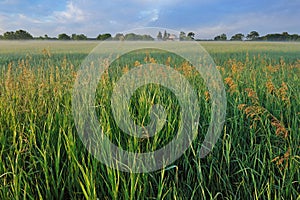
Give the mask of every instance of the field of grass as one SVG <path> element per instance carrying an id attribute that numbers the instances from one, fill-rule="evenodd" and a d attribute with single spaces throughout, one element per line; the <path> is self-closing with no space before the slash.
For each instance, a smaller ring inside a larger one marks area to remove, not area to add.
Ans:
<path id="1" fill-rule="evenodd" d="M 83 145 L 77 133 L 72 112 L 72 90 L 80 64 L 92 49 L 98 45 L 94 42 L 1 42 L 0 48 L 0 199 L 170 199 L 300 199 L 300 181 L 300 86 L 300 43 L 234 42 L 207 42 L 201 43 L 214 60 L 221 75 L 226 89 L 227 101 L 226 120 L 220 137 L 212 151 L 204 158 L 200 159 L 197 153 L 200 148 L 210 120 L 210 96 L 201 78 L 189 64 L 181 59 L 158 52 L 146 52 L 112 64 L 99 83 L 95 99 L 96 112 L 104 131 L 113 143 L 129 151 L 140 152 L 150 151 L 160 148 L 172 139 L 180 121 L 180 107 L 175 95 L 165 88 L 152 84 L 140 88 L 133 96 L 129 105 L 132 117 L 138 124 L 146 124 L 149 120 L 149 109 L 151 104 L 162 104 L 167 111 L 167 123 L 156 136 L 142 140 L 127 136 L 119 128 L 114 121 L 110 105 L 110 99 L 113 87 L 116 81 L 133 67 L 138 67 L 140 63 L 166 63 L 184 75 L 196 89 L 201 110 L 198 133 L 190 148 L 176 161 L 164 169 L 148 173 L 127 173 L 107 167 L 92 156 Z"/>

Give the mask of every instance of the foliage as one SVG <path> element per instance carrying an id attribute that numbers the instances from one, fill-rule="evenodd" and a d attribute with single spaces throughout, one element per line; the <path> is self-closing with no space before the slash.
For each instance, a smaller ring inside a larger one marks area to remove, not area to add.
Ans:
<path id="1" fill-rule="evenodd" d="M 153 38 L 149 35 L 140 35 L 133 33 L 129 33 L 125 35 L 124 38 L 125 40 L 130 41 L 138 41 L 136 40 L 143 41 L 152 41 L 155 39 Z"/>
<path id="2" fill-rule="evenodd" d="M 71 39 L 74 40 L 87 40 L 87 36 L 86 36 L 83 34 L 78 35 L 76 34 L 72 34 Z"/>
<path id="3" fill-rule="evenodd" d="M 233 35 L 235 36 L 232 36 L 230 40 L 233 41 L 242 41 L 244 37 L 244 34 L 240 33 L 237 34 Z"/>
<path id="4" fill-rule="evenodd" d="M 1 37 L 0 36 L 0 40 L 1 38 L 6 40 L 26 40 L 33 39 L 33 36 L 29 33 L 27 31 L 21 30 L 17 30 L 16 32 L 10 31 L 12 32 L 5 32 L 3 36 Z"/>
<path id="5" fill-rule="evenodd" d="M 189 40 L 194 40 L 195 34 L 194 32 L 189 32 L 187 36 Z"/>
<path id="6" fill-rule="evenodd" d="M 248 40 L 255 40 L 259 37 L 259 33 L 256 31 L 252 31 L 246 36 Z"/>
<path id="7" fill-rule="evenodd" d="M 168 32 L 165 30 L 163 36 L 163 40 L 167 40 L 170 36 L 170 33 L 166 33 Z"/>
<path id="8" fill-rule="evenodd" d="M 195 33 L 191 32 L 189 32 L 186 36 L 186 33 L 182 31 L 181 31 L 179 35 L 179 40 L 182 41 L 190 40 L 194 40 Z"/>
<path id="9" fill-rule="evenodd" d="M 141 35 L 133 33 L 128 33 L 126 38 L 123 33 L 117 33 L 114 38 L 110 33 L 100 34 L 95 38 L 88 38 L 83 34 L 76 35 L 75 33 L 70 36 L 64 33 L 59 34 L 58 38 L 52 38 L 47 35 L 34 38 L 31 34 L 26 31 L 22 30 L 17 30 L 19 31 L 13 32 L 14 31 L 6 32 L 0 36 L 0 40 L 27 40 L 29 39 L 48 40 L 103 40 L 101 41 L 108 40 L 118 40 L 116 41 L 123 40 L 138 40 L 151 41 L 155 39 L 151 36 L 147 34 Z M 287 32 L 283 32 L 282 34 L 276 33 L 269 34 L 260 37 L 259 33 L 256 31 L 251 31 L 245 38 L 249 41 L 300 41 L 300 35 L 296 34 L 290 34 Z M 182 41 L 191 40 L 195 40 L 195 33 L 190 31 L 187 35 L 182 30 L 179 34 L 179 40 Z M 170 40 L 174 40 L 173 36 L 165 30 L 163 34 L 159 31 L 157 37 L 156 35 L 157 40 L 164 40 L 162 41 Z M 230 40 L 235 41 L 240 41 L 244 39 L 245 35 L 241 33 L 236 33 L 238 34 L 233 35 Z M 215 37 L 214 36 L 214 40 L 219 41 L 224 41 L 228 39 L 225 33 L 222 34 Z M 200 38 L 196 40 L 201 40 Z"/>
<path id="10" fill-rule="evenodd" d="M 291 35 L 286 32 L 284 32 L 281 34 L 277 33 L 273 34 L 268 34 L 264 36 L 257 38 L 257 40 L 270 41 L 300 41 L 300 35 L 294 34 Z"/>
<path id="11" fill-rule="evenodd" d="M 112 37 L 110 33 L 106 33 L 104 34 L 100 34 L 97 36 L 97 40 L 102 40 L 102 41 L 110 39 Z"/>
<path id="12" fill-rule="evenodd" d="M 162 34 L 159 30 L 157 37 L 157 40 L 162 40 Z"/>
<path id="13" fill-rule="evenodd" d="M 214 38 L 215 41 L 226 41 L 227 39 L 227 37 L 225 33 L 224 33 L 220 35 L 219 35 Z"/>
<path id="14" fill-rule="evenodd" d="M 123 41 L 125 38 L 123 33 L 117 33 L 114 38 L 114 40 L 121 41 Z"/>
<path id="15" fill-rule="evenodd" d="M 186 40 L 186 33 L 182 31 L 181 31 L 179 35 L 180 42 L 181 41 Z"/>
<path id="16" fill-rule="evenodd" d="M 58 40 L 71 40 L 71 37 L 68 35 L 64 33 L 58 35 Z"/>

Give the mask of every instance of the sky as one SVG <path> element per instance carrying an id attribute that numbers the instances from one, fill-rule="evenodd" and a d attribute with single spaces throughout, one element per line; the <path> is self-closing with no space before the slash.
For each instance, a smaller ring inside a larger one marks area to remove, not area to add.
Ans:
<path id="1" fill-rule="evenodd" d="M 253 30 L 257 31 L 262 35 L 269 33 L 281 33 L 286 31 L 292 34 L 300 34 L 300 0 L 195 0 L 99 0 L 0 0 L 0 35 L 7 31 L 14 31 L 22 29 L 27 31 L 36 37 L 47 35 L 51 37 L 57 37 L 59 33 L 73 34 L 71 33 L 84 34 L 90 37 L 97 37 L 98 34 L 109 33 L 114 34 L 132 29 L 146 27 L 159 27 L 181 31 L 187 32 L 195 32 L 196 38 L 209 39 L 224 33 L 229 37 L 237 33 L 242 33 L 246 35 Z"/>

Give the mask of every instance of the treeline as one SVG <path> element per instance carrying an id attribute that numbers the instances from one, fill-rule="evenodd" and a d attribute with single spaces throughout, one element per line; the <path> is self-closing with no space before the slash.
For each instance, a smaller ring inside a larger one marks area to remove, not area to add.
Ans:
<path id="1" fill-rule="evenodd" d="M 61 33 L 56 37 L 50 37 L 47 35 L 37 37 L 33 37 L 30 33 L 24 30 L 18 30 L 14 32 L 13 31 L 7 32 L 0 36 L 0 40 L 98 40 L 105 41 L 103 40 L 121 41 L 125 40 L 130 41 L 142 40 L 143 41 L 151 41 L 155 40 L 152 36 L 146 34 L 142 35 L 137 34 L 133 33 L 129 33 L 124 35 L 123 33 L 117 33 L 114 37 L 109 33 L 100 34 L 95 38 L 89 38 L 83 34 L 75 34 L 69 35 L 65 33 Z M 278 33 L 269 34 L 262 36 L 256 31 L 251 31 L 249 34 L 245 35 L 242 33 L 238 33 L 234 35 L 229 39 L 225 33 L 218 35 L 212 39 L 207 40 L 224 41 L 229 41 L 227 40 L 234 41 L 300 41 L 300 35 L 296 34 L 289 34 L 288 32 Z M 170 40 L 175 41 L 173 40 L 187 41 L 192 40 L 203 41 L 200 39 L 195 39 L 195 33 L 191 32 L 187 34 L 181 31 L 178 36 L 174 34 L 171 34 L 166 31 L 163 33 L 159 31 L 156 37 L 156 40 L 161 40 L 163 41 Z"/>
<path id="2" fill-rule="evenodd" d="M 238 33 L 234 35 L 230 38 L 230 41 L 272 41 L 300 41 L 300 35 L 296 34 L 292 34 L 292 35 L 287 32 L 284 32 L 280 34 L 278 33 L 272 34 L 268 34 L 264 36 L 260 36 L 258 32 L 256 31 L 251 31 L 250 33 L 245 36 L 244 34 L 240 33 Z M 214 38 L 215 41 L 224 41 L 228 40 L 227 36 L 224 32 L 223 34 L 219 35 Z"/>
<path id="3" fill-rule="evenodd" d="M 75 34 L 69 35 L 65 33 L 60 34 L 56 37 L 50 37 L 47 35 L 37 37 L 33 37 L 30 33 L 24 30 L 19 30 L 15 32 L 11 31 L 10 32 L 6 32 L 2 35 L 0 35 L 0 40 L 67 40 L 103 40 L 101 41 L 108 40 L 138 40 L 151 41 L 155 40 L 149 35 L 139 35 L 134 33 L 130 33 L 126 34 L 118 33 L 113 37 L 110 33 L 99 34 L 96 38 L 88 38 L 86 35 L 82 34 Z"/>

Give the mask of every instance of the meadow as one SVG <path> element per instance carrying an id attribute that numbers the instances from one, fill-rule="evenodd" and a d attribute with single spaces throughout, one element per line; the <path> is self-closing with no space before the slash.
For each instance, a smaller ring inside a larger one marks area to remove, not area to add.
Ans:
<path id="1" fill-rule="evenodd" d="M 183 75 L 196 89 L 201 110 L 198 133 L 190 148 L 177 160 L 163 169 L 147 173 L 132 173 L 124 172 L 108 167 L 97 160 L 86 150 L 77 133 L 72 112 L 72 89 L 81 63 L 93 48 L 97 46 L 97 42 L 36 42 L 0 41 L 0 195 L 0 199 L 176 199 L 300 199 L 300 181 L 300 86 L 300 43 L 250 42 L 201 42 L 202 46 L 207 50 L 215 62 L 220 73 L 226 90 L 227 102 L 226 118 L 221 135 L 212 151 L 204 158 L 199 158 L 197 153 L 200 148 L 210 120 L 210 95 L 201 77 L 189 63 L 172 55 L 154 51 L 133 54 L 126 58 L 112 64 L 101 79 L 97 88 L 95 104 L 97 115 L 105 133 L 116 145 L 131 152 L 142 152 L 151 151 L 162 147 L 175 137 L 173 133 L 180 128 L 180 107 L 175 95 L 165 88 L 152 84 L 140 88 L 133 96 L 129 105 L 132 117 L 138 124 L 146 124 L 149 120 L 149 104 L 160 104 L 166 109 L 168 122 L 158 134 L 153 137 L 141 140 L 124 134 L 115 123 L 110 106 L 110 99 L 115 82 L 131 69 L 146 63 L 159 63 L 171 66 Z"/>

